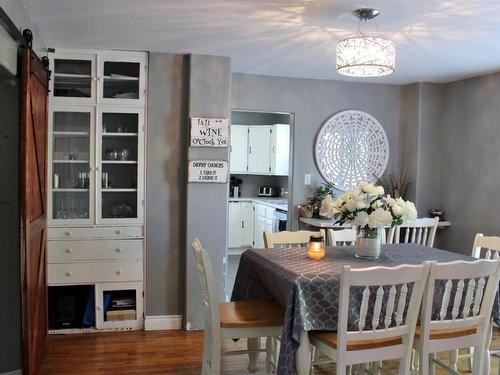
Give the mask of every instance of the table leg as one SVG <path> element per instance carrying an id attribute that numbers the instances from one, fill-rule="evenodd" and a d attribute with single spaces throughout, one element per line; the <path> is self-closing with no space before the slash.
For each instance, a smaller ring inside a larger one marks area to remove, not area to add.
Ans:
<path id="1" fill-rule="evenodd" d="M 260 349 L 260 337 L 256 337 L 258 338 L 248 338 L 247 341 L 247 349 L 250 350 L 254 350 L 254 352 L 249 353 L 249 360 L 248 371 L 252 373 L 256 372 L 258 368 L 258 360 L 259 354 L 256 350 Z"/>
<path id="2" fill-rule="evenodd" d="M 311 363 L 311 358 L 310 343 L 307 331 L 303 331 L 300 336 L 299 342 L 299 346 L 296 353 L 295 358 L 296 371 L 297 375 L 305 375 L 309 374 Z"/>

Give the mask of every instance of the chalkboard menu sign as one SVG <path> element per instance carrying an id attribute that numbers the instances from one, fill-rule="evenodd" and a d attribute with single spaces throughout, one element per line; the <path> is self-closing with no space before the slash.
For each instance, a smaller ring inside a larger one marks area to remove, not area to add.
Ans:
<path id="1" fill-rule="evenodd" d="M 188 182 L 207 183 L 226 183 L 228 178 L 228 165 L 227 161 L 219 160 L 193 160 L 189 162 Z"/>

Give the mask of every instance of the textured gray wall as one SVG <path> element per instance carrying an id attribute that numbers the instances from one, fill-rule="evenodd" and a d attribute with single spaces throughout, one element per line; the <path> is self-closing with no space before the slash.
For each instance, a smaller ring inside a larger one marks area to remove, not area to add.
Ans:
<path id="1" fill-rule="evenodd" d="M 470 253 L 475 233 L 481 232 L 487 235 L 500 235 L 498 216 L 500 209 L 499 189 L 500 179 L 500 74 L 493 74 L 448 84 L 444 86 L 442 111 L 443 119 L 436 124 L 440 128 L 440 141 L 437 146 L 438 153 L 442 159 L 438 175 L 441 186 L 440 195 L 441 206 L 445 210 L 446 218 L 452 221 L 452 225 L 445 233 L 444 246 L 449 249 L 466 253 Z"/>
<path id="2" fill-rule="evenodd" d="M 192 252 L 191 242 L 198 237 L 211 256 L 214 270 L 216 285 L 221 301 L 224 297 L 224 284 L 225 266 L 223 262 L 226 255 L 227 241 L 227 232 L 228 188 L 229 184 L 199 183 L 187 183 L 186 254 L 186 312 L 185 323 L 187 328 L 198 329 L 203 327 L 203 312 L 199 281 Z M 230 118 L 230 108 L 231 67 L 229 58 L 212 56 L 190 55 L 189 68 L 189 117 L 201 117 Z M 188 147 L 188 160 L 228 160 L 228 148 L 198 148 Z M 185 126 L 190 125 L 186 121 Z"/>
<path id="3" fill-rule="evenodd" d="M 173 315 L 180 314 L 184 307 L 184 277 L 185 225 L 186 212 L 185 193 L 187 138 L 188 130 L 185 124 L 187 88 L 186 70 L 183 56 L 163 53 L 150 53 L 149 60 L 147 154 L 146 205 L 146 267 L 146 315 Z"/>
<path id="4" fill-rule="evenodd" d="M 294 206 L 304 201 L 320 183 L 324 182 L 316 167 L 314 159 L 314 145 L 317 133 L 324 122 L 332 115 L 342 110 L 355 109 L 365 111 L 374 116 L 384 128 L 388 136 L 390 151 L 389 169 L 397 167 L 399 159 L 400 88 L 394 85 L 387 85 L 275 77 L 234 73 L 232 77 L 231 108 L 236 109 L 288 112 L 295 114 L 293 150 L 293 193 L 292 200 Z M 304 177 L 305 173 L 311 173 L 312 183 L 311 187 L 304 186 Z M 297 217 L 295 212 L 291 223 L 297 228 Z"/>
<path id="5" fill-rule="evenodd" d="M 420 83 L 401 87 L 401 120 L 399 152 L 400 158 L 400 171 L 406 171 L 407 178 L 410 183 L 407 190 L 405 198 L 413 201 L 416 203 L 418 170 L 418 156 L 419 138 L 420 116 L 420 94 L 421 90 Z"/>
<path id="6" fill-rule="evenodd" d="M 18 369 L 21 367 L 21 319 L 20 258 L 20 238 L 19 217 L 20 213 L 19 200 L 19 101 L 19 85 L 13 86 L 7 84 L 0 80 L 0 112 L 2 116 L 0 123 L 0 171 L 3 181 L 0 185 L 0 236 L 1 247 L 0 252 L 0 293 L 3 301 L 0 310 L 0 373 Z"/>

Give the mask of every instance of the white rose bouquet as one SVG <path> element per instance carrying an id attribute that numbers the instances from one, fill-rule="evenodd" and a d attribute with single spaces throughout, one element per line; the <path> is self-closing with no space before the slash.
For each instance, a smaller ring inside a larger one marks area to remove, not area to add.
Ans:
<path id="1" fill-rule="evenodd" d="M 415 220 L 417 216 L 417 212 L 413 203 L 409 201 L 405 201 L 401 198 L 394 199 L 390 195 L 386 195 L 382 186 L 375 186 L 371 183 L 363 182 L 358 185 L 354 190 L 347 191 L 334 201 L 331 196 L 327 196 L 322 202 L 320 214 L 327 217 L 333 217 L 341 225 L 349 223 L 364 231 L 367 237 L 372 237 L 368 234 L 378 228 L 389 225 L 392 226 L 400 225 L 404 222 Z"/>

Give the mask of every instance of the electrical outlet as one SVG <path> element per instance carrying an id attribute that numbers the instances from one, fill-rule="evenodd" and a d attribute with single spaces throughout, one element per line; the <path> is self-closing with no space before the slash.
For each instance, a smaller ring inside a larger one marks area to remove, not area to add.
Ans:
<path id="1" fill-rule="evenodd" d="M 304 185 L 311 185 L 311 174 L 305 174 L 304 181 Z"/>

